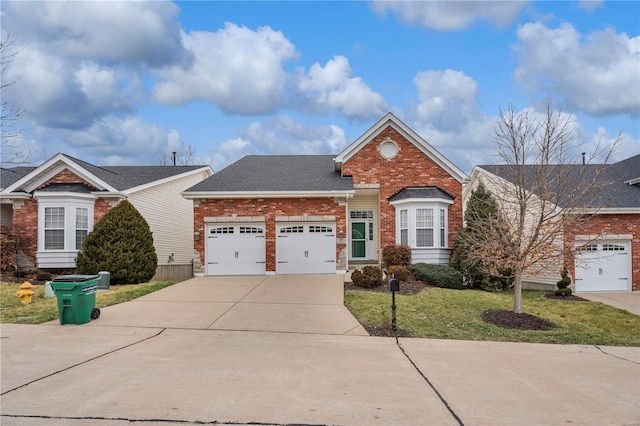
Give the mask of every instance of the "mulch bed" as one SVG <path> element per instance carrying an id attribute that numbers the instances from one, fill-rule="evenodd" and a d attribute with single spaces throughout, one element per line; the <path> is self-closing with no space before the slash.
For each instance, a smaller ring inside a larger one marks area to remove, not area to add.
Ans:
<path id="1" fill-rule="evenodd" d="M 570 301 L 583 302 L 588 301 L 588 300 L 575 295 L 565 296 L 558 296 L 553 293 L 545 293 L 543 296 L 544 298 L 549 299 L 565 301 Z"/>
<path id="2" fill-rule="evenodd" d="M 507 310 L 494 310 L 492 311 L 488 311 L 483 314 L 483 320 L 505 328 L 524 330 L 537 330 L 544 331 L 553 329 L 555 325 L 548 321 L 530 314 L 522 313 L 517 313 Z"/>

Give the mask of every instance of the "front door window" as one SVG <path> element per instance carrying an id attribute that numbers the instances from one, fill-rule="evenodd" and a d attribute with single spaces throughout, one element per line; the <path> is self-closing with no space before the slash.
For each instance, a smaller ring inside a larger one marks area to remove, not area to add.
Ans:
<path id="1" fill-rule="evenodd" d="M 366 257 L 366 222 L 351 222 L 351 243 L 352 247 L 351 254 L 353 258 L 362 258 Z"/>

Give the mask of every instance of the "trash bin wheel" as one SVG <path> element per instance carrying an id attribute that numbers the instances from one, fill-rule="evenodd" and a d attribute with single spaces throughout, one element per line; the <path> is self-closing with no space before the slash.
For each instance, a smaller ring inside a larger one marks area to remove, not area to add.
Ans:
<path id="1" fill-rule="evenodd" d="M 100 316 L 100 309 L 98 308 L 94 308 L 91 313 L 91 318 L 94 319 L 94 320 L 99 318 Z"/>

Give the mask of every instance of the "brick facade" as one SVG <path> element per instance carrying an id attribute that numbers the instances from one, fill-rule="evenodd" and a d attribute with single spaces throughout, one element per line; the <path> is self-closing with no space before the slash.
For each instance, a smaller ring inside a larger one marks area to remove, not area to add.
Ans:
<path id="1" fill-rule="evenodd" d="M 632 290 L 636 291 L 640 290 L 640 214 L 603 214 L 601 215 L 595 215 L 580 221 L 576 220 L 572 229 L 566 228 L 564 234 L 565 258 L 565 262 L 572 277 L 575 277 L 575 263 L 573 255 L 575 244 L 575 235 L 632 235 L 631 249 L 632 261 Z"/>
<path id="2" fill-rule="evenodd" d="M 266 227 L 265 237 L 266 241 L 266 272 L 276 272 L 276 216 L 334 216 L 336 220 L 337 234 L 346 232 L 346 214 L 344 202 L 333 198 L 298 198 L 294 199 L 278 198 L 276 199 L 239 199 L 205 200 L 194 204 L 194 215 L 195 231 L 199 232 L 200 238 L 194 240 L 194 247 L 203 265 L 206 265 L 205 252 L 205 244 L 206 236 L 204 227 L 206 217 L 230 217 L 234 215 L 246 217 L 264 216 Z M 336 247 L 336 257 L 338 261 L 346 256 L 346 243 L 339 238 Z"/>
<path id="3" fill-rule="evenodd" d="M 413 186 L 434 186 L 440 188 L 454 197 L 454 204 L 449 207 L 448 214 L 448 234 L 449 248 L 452 248 L 456 233 L 462 228 L 463 221 L 462 212 L 462 184 L 405 138 L 392 127 L 388 126 L 379 134 L 361 149 L 343 165 L 342 172 L 343 176 L 352 176 L 354 185 L 363 184 L 380 184 L 380 247 L 396 243 L 395 229 L 395 210 L 386 199 L 406 187 Z M 383 158 L 378 151 L 378 146 L 389 137 L 399 146 L 400 150 L 397 156 L 390 160 Z"/>

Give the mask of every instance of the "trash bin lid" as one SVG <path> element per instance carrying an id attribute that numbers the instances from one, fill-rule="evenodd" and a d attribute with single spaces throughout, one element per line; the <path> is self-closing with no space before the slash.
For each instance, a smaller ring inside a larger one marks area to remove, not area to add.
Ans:
<path id="1" fill-rule="evenodd" d="M 53 282 L 83 282 L 99 278 L 99 276 L 97 275 L 62 275 L 64 276 L 59 276 L 54 279 L 53 278 Z"/>

